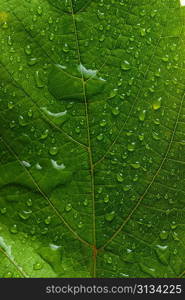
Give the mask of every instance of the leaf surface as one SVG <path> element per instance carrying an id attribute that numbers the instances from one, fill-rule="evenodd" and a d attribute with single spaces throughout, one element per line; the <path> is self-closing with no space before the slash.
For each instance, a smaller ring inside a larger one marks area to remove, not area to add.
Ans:
<path id="1" fill-rule="evenodd" d="M 184 8 L 180 6 L 180 0 L 77 0 L 56 1 L 44 0 L 0 0 L 0 65 L 1 70 L 0 107 L 0 129 L 1 133 L 0 150 L 0 277 L 183 277 L 185 268 L 184 212 L 185 194 L 184 186 L 185 174 L 184 149 L 185 145 L 184 62 Z"/>

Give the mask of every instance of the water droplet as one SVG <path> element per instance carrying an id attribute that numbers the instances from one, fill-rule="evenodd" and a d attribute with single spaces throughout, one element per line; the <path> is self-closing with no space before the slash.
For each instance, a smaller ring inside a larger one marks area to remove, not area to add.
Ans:
<path id="1" fill-rule="evenodd" d="M 105 81 L 102 77 L 98 77 L 98 70 L 87 69 L 81 64 L 76 66 L 72 70 L 72 68 L 68 70 L 65 66 L 59 65 L 53 65 L 50 73 L 49 74 L 48 83 L 48 87 L 50 92 L 56 99 L 63 100 L 68 100 L 71 102 L 72 100 L 77 101 L 83 101 L 84 97 L 84 93 L 83 89 L 84 87 L 82 79 L 82 75 L 85 82 L 86 88 L 86 93 L 87 99 L 99 93 L 104 88 L 106 80 Z"/>
<path id="2" fill-rule="evenodd" d="M 116 107 L 112 109 L 112 114 L 115 116 L 119 115 L 120 111 L 119 112 L 119 107 Z"/>
<path id="3" fill-rule="evenodd" d="M 38 14 L 41 15 L 42 15 L 42 13 L 43 11 L 41 6 L 38 6 L 37 11 Z"/>
<path id="4" fill-rule="evenodd" d="M 33 267 L 34 270 L 41 270 L 43 266 L 42 263 L 37 262 L 37 263 L 34 264 Z"/>
<path id="5" fill-rule="evenodd" d="M 134 162 L 136 163 L 132 163 L 131 166 L 135 169 L 139 169 L 140 167 L 140 163 L 138 162 Z"/>
<path id="6" fill-rule="evenodd" d="M 141 36 L 144 37 L 146 34 L 146 29 L 145 28 L 141 28 L 140 31 Z"/>
<path id="7" fill-rule="evenodd" d="M 48 136 L 49 130 L 47 128 L 42 134 L 40 137 L 41 140 L 43 140 L 47 138 Z"/>
<path id="8" fill-rule="evenodd" d="M 170 229 L 176 229 L 177 227 L 176 223 L 173 221 L 170 227 L 172 228 Z"/>
<path id="9" fill-rule="evenodd" d="M 25 53 L 28 55 L 31 55 L 32 51 L 31 46 L 30 45 L 26 45 L 24 51 L 25 49 Z"/>
<path id="10" fill-rule="evenodd" d="M 19 124 L 22 126 L 26 126 L 27 125 L 27 121 L 25 119 L 21 114 L 19 117 Z"/>
<path id="11" fill-rule="evenodd" d="M 163 62 L 168 62 L 169 60 L 169 56 L 167 55 L 165 56 L 161 59 Z"/>
<path id="12" fill-rule="evenodd" d="M 157 277 L 156 274 L 156 270 L 153 268 L 151 268 L 141 263 L 139 265 L 141 269 L 141 271 L 149 275 L 154 278 Z"/>
<path id="13" fill-rule="evenodd" d="M 88 200 L 86 198 L 83 202 L 83 205 L 86 206 L 88 205 Z"/>
<path id="14" fill-rule="evenodd" d="M 131 69 L 130 63 L 129 62 L 125 60 L 121 65 L 121 69 L 125 71 L 127 71 Z"/>
<path id="15" fill-rule="evenodd" d="M 29 115 L 27 116 L 31 118 L 33 115 L 33 111 L 30 109 L 29 109 L 27 114 Z"/>
<path id="16" fill-rule="evenodd" d="M 11 36 L 8 36 L 8 41 L 7 42 L 9 46 L 12 46 L 12 40 Z"/>
<path id="17" fill-rule="evenodd" d="M 27 206 L 31 207 L 32 205 L 32 199 L 29 198 L 26 203 L 27 203 Z"/>
<path id="18" fill-rule="evenodd" d="M 8 29 L 9 26 L 7 22 L 5 21 L 2 25 L 3 30 L 4 29 Z"/>
<path id="19" fill-rule="evenodd" d="M 10 231 L 11 233 L 16 234 L 18 232 L 17 225 L 15 224 L 11 226 Z"/>
<path id="20" fill-rule="evenodd" d="M 54 34 L 52 33 L 50 33 L 49 40 L 52 41 L 53 41 L 54 37 Z"/>
<path id="21" fill-rule="evenodd" d="M 141 133 L 138 137 L 140 141 L 143 141 L 144 139 L 144 133 Z"/>
<path id="22" fill-rule="evenodd" d="M 46 225 L 49 225 L 51 222 L 51 216 L 48 216 L 44 221 Z"/>
<path id="23" fill-rule="evenodd" d="M 107 122 L 104 120 L 103 119 L 100 123 L 101 128 L 102 127 L 106 126 Z"/>
<path id="24" fill-rule="evenodd" d="M 123 160 L 127 159 L 128 155 L 126 152 L 122 154 L 122 158 Z"/>
<path id="25" fill-rule="evenodd" d="M 71 211 L 72 207 L 73 206 L 69 203 L 68 203 L 65 208 L 65 209 L 67 212 Z"/>
<path id="26" fill-rule="evenodd" d="M 158 245 L 156 247 L 156 254 L 161 263 L 165 265 L 168 265 L 169 261 L 169 258 L 170 254 L 168 246 L 164 246 Z"/>
<path id="27" fill-rule="evenodd" d="M 105 216 L 105 220 L 109 222 L 113 221 L 113 220 L 115 217 L 115 211 L 113 211 L 111 212 L 106 214 Z"/>
<path id="28" fill-rule="evenodd" d="M 15 104 L 11 101 L 9 102 L 8 103 L 8 107 L 9 109 L 13 109 L 14 105 Z"/>
<path id="29" fill-rule="evenodd" d="M 103 200 L 105 202 L 103 203 L 108 203 L 109 201 L 109 195 L 106 195 Z"/>
<path id="30" fill-rule="evenodd" d="M 51 24 L 53 23 L 53 19 L 50 17 L 49 16 L 48 23 Z"/>
<path id="31" fill-rule="evenodd" d="M 123 189 L 125 192 L 130 190 L 132 187 L 131 185 L 127 185 L 123 187 Z"/>
<path id="32" fill-rule="evenodd" d="M 104 139 L 104 135 L 102 133 L 98 135 L 97 138 L 98 141 L 102 141 Z"/>
<path id="33" fill-rule="evenodd" d="M 118 93 L 118 89 L 113 89 L 110 94 L 109 97 L 110 98 L 114 98 Z"/>
<path id="34" fill-rule="evenodd" d="M 111 264 L 112 262 L 112 257 L 109 256 L 107 260 L 108 264 Z"/>
<path id="35" fill-rule="evenodd" d="M 66 54 L 67 53 L 70 51 L 68 46 L 69 45 L 65 43 L 65 45 L 63 46 L 63 50 Z"/>
<path id="36" fill-rule="evenodd" d="M 130 143 L 132 144 L 128 144 L 127 149 L 129 150 L 127 151 L 133 152 L 135 149 L 135 142 Z"/>
<path id="37" fill-rule="evenodd" d="M 157 99 L 153 102 L 152 106 L 154 110 L 156 110 L 160 109 L 161 105 L 162 98 L 161 97 Z"/>
<path id="38" fill-rule="evenodd" d="M 84 224 L 81 222 L 79 222 L 78 227 L 78 228 L 82 228 Z"/>
<path id="39" fill-rule="evenodd" d="M 39 70 L 38 69 L 35 73 L 35 78 L 36 86 L 39 88 L 43 88 L 44 86 L 44 82 L 42 80 L 41 75 L 41 71 Z"/>
<path id="40" fill-rule="evenodd" d="M 58 148 L 54 146 L 55 147 L 51 147 L 49 150 L 49 153 L 54 156 L 55 155 L 58 153 Z"/>
<path id="41" fill-rule="evenodd" d="M 23 211 L 18 213 L 19 217 L 23 220 L 27 220 L 30 216 L 32 212 L 33 211 L 27 211 L 23 210 Z"/>
<path id="42" fill-rule="evenodd" d="M 29 66 L 33 66 L 37 64 L 38 60 L 37 58 L 30 58 L 27 63 L 28 63 Z"/>
<path id="43" fill-rule="evenodd" d="M 157 132 L 153 132 L 152 135 L 153 139 L 156 140 L 160 140 L 159 134 Z"/>
<path id="44" fill-rule="evenodd" d="M 139 115 L 139 119 L 140 121 L 144 121 L 146 116 L 146 110 L 141 110 L 143 111 L 140 111 Z"/>
<path id="45" fill-rule="evenodd" d="M 12 272 L 8 272 L 3 274 L 3 278 L 13 278 L 14 277 Z"/>
<path id="46" fill-rule="evenodd" d="M 7 210 L 6 207 L 0 209 L 1 214 L 6 214 Z"/>
<path id="47" fill-rule="evenodd" d="M 119 174 L 118 173 L 116 177 L 118 182 L 120 182 L 120 183 L 124 181 L 123 175 L 124 174 L 120 173 Z"/>

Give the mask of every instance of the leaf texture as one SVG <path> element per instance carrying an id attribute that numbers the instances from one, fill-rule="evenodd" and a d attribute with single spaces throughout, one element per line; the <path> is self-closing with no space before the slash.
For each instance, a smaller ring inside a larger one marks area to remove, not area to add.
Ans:
<path id="1" fill-rule="evenodd" d="M 185 263 L 184 259 L 185 251 L 184 224 L 185 210 L 185 160 L 184 156 L 185 138 L 184 130 L 185 126 L 184 80 L 185 70 L 184 23 L 185 11 L 178 0 L 68 0 L 64 1 L 40 0 L 0 0 L 0 69 L 1 86 L 0 91 L 0 160 L 0 277 L 184 277 Z"/>

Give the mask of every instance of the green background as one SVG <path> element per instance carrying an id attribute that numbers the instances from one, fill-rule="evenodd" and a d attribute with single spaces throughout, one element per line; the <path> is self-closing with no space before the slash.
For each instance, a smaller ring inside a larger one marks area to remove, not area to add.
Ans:
<path id="1" fill-rule="evenodd" d="M 77 0 L 58 1 L 36 0 L 0 0 L 0 161 L 0 277 L 184 277 L 185 271 L 185 208 L 185 108 L 184 99 L 185 67 L 184 8 L 180 6 L 180 0 Z"/>

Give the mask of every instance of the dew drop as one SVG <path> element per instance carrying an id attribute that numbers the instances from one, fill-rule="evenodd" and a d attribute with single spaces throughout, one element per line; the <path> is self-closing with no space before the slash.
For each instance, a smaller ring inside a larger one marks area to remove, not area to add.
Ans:
<path id="1" fill-rule="evenodd" d="M 7 210 L 6 207 L 0 209 L 1 214 L 6 214 Z"/>
<path id="2" fill-rule="evenodd" d="M 83 205 L 86 206 L 88 205 L 88 200 L 86 198 L 83 202 Z"/>
<path id="3" fill-rule="evenodd" d="M 123 175 L 124 174 L 121 173 L 117 174 L 116 178 L 119 183 L 122 183 L 124 180 Z"/>
<path id="4" fill-rule="evenodd" d="M 35 73 L 35 78 L 36 86 L 39 88 L 43 88 L 44 86 L 44 84 L 41 78 L 41 71 L 39 70 L 38 69 Z"/>
<path id="5" fill-rule="evenodd" d="M 44 221 L 46 225 L 49 225 L 51 222 L 51 216 L 48 216 Z"/>
<path id="6" fill-rule="evenodd" d="M 127 151 L 133 152 L 135 149 L 135 142 L 130 143 L 132 144 L 128 144 L 127 149 L 129 150 Z"/>
<path id="7" fill-rule="evenodd" d="M 109 201 L 109 195 L 106 195 L 103 200 L 105 202 L 103 203 L 108 203 Z"/>
<path id="8" fill-rule="evenodd" d="M 146 110 L 142 110 L 139 114 L 139 120 L 143 122 L 145 120 L 146 114 Z"/>
<path id="9" fill-rule="evenodd" d="M 119 115 L 120 111 L 119 112 L 119 107 L 116 107 L 112 109 L 112 114 L 115 116 Z"/>
<path id="10" fill-rule="evenodd" d="M 98 135 L 97 138 L 98 141 L 102 141 L 104 139 L 104 135 L 102 133 Z"/>
<path id="11" fill-rule="evenodd" d="M 27 206 L 31 207 L 32 205 L 32 199 L 28 199 L 26 203 L 27 205 Z"/>
<path id="12" fill-rule="evenodd" d="M 65 209 L 67 212 L 71 211 L 72 207 L 73 206 L 69 203 L 67 204 L 66 205 Z"/>
<path id="13" fill-rule="evenodd" d="M 28 63 L 29 66 L 33 66 L 37 64 L 38 60 L 37 58 L 30 58 L 27 63 Z"/>
<path id="14" fill-rule="evenodd" d="M 160 109 L 161 105 L 161 102 L 162 98 L 161 97 L 157 99 L 153 102 L 152 106 L 154 110 L 156 110 Z"/>
<path id="15" fill-rule="evenodd" d="M 10 231 L 11 233 L 16 234 L 18 232 L 17 225 L 15 224 L 11 226 Z"/>
<path id="16" fill-rule="evenodd" d="M 138 162 L 134 162 L 136 163 L 132 163 L 131 166 L 135 169 L 139 169 L 140 167 L 140 163 Z"/>
<path id="17" fill-rule="evenodd" d="M 132 187 L 131 185 L 127 185 L 123 187 L 123 189 L 125 192 L 130 190 Z"/>
<path id="18" fill-rule="evenodd" d="M 102 127 L 105 127 L 107 123 L 105 120 L 102 120 L 100 123 L 101 128 Z"/>
<path id="19" fill-rule="evenodd" d="M 18 213 L 19 217 L 23 220 L 27 220 L 30 216 L 32 212 L 33 211 L 26 211 L 22 210 L 24 211 Z"/>
<path id="20" fill-rule="evenodd" d="M 31 55 L 32 51 L 31 46 L 30 45 L 26 45 L 24 51 L 25 49 L 25 53 L 28 55 Z"/>
<path id="21" fill-rule="evenodd" d="M 131 69 L 130 63 L 129 62 L 125 60 L 121 65 L 121 69 L 125 71 L 127 71 Z"/>
<path id="22" fill-rule="evenodd" d="M 76 127 L 75 130 L 75 131 L 78 135 L 81 131 L 80 127 Z"/>
<path id="23" fill-rule="evenodd" d="M 41 270 L 43 266 L 42 263 L 37 262 L 37 263 L 34 264 L 33 267 L 34 270 Z"/>
<path id="24" fill-rule="evenodd" d="M 58 148 L 54 146 L 55 147 L 51 147 L 49 150 L 49 154 L 51 154 L 53 156 L 57 154 L 58 152 Z"/>
<path id="25" fill-rule="evenodd" d="M 113 220 L 115 217 L 115 211 L 113 211 L 111 212 L 106 214 L 105 216 L 105 220 L 109 222 L 113 221 Z"/>

